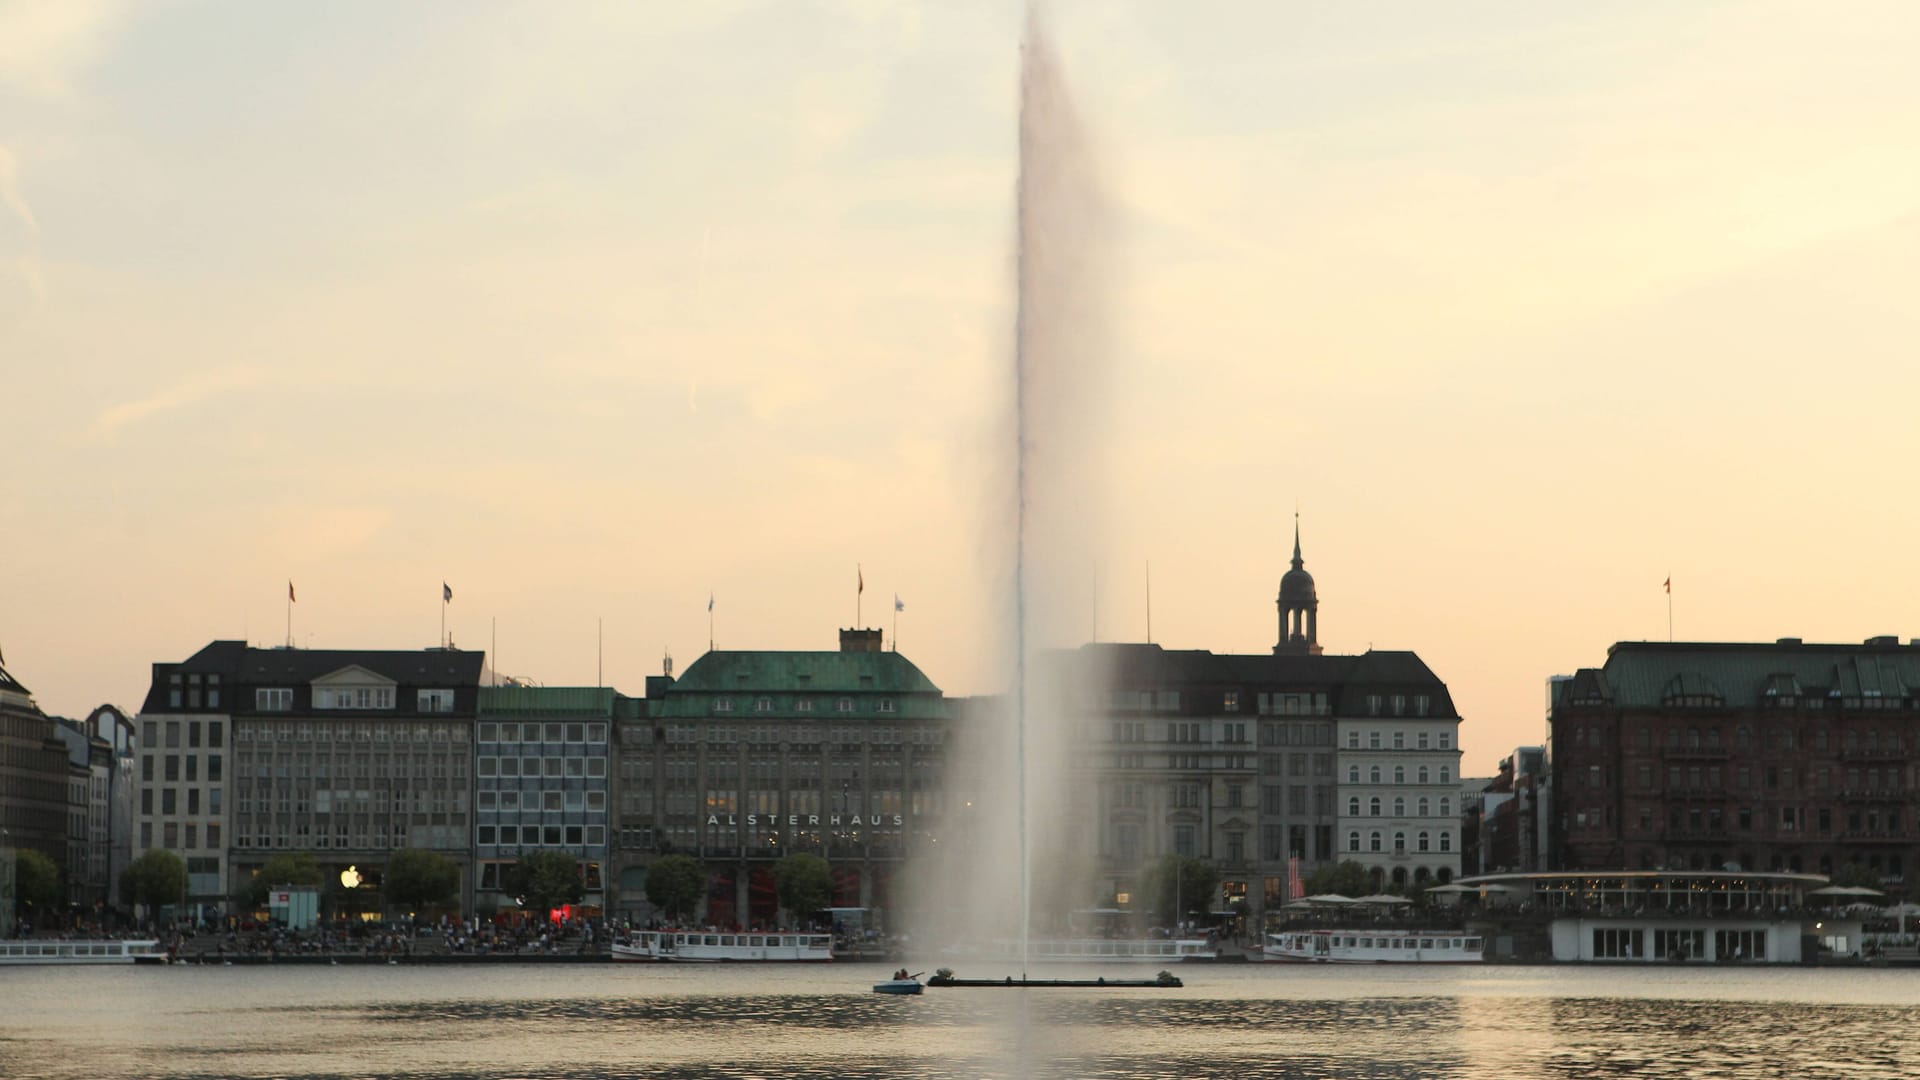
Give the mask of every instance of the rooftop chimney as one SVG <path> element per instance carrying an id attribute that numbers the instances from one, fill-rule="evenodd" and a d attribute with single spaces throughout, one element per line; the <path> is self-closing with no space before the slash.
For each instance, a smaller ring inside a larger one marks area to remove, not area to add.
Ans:
<path id="1" fill-rule="evenodd" d="M 840 630 L 840 651 L 844 653 L 882 652 L 882 631 L 878 629 L 853 628 Z"/>

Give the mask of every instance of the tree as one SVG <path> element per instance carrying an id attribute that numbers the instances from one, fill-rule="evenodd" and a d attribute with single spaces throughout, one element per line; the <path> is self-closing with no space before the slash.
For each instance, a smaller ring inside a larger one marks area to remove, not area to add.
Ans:
<path id="1" fill-rule="evenodd" d="M 669 855 L 655 861 L 648 869 L 645 888 L 648 901 L 671 919 L 691 918 L 707 891 L 707 873 L 699 861 L 687 855 Z"/>
<path id="2" fill-rule="evenodd" d="M 1374 892 L 1374 878 L 1368 868 L 1355 861 L 1348 860 L 1335 864 L 1323 866 L 1307 878 L 1304 887 L 1308 895 L 1336 894 L 1351 897 L 1359 897 Z"/>
<path id="3" fill-rule="evenodd" d="M 1878 890 L 1883 889 L 1883 882 L 1880 874 L 1857 862 L 1848 862 L 1838 867 L 1830 876 L 1831 884 L 1837 886 L 1863 887 Z"/>
<path id="4" fill-rule="evenodd" d="M 383 890 L 387 902 L 410 911 L 451 904 L 457 896 L 460 878 L 458 864 L 437 853 L 419 849 L 404 849 L 394 854 L 386 864 L 383 882 Z"/>
<path id="5" fill-rule="evenodd" d="M 775 866 L 776 891 L 780 906 L 786 910 L 790 919 L 803 920 L 828 906 L 832 893 L 833 882 L 830 868 L 826 860 L 811 854 L 800 853 L 785 857 Z"/>
<path id="6" fill-rule="evenodd" d="M 1147 871 L 1145 892 L 1151 908 L 1164 924 L 1173 925 L 1183 920 L 1189 913 L 1207 911 L 1220 885 L 1220 874 L 1211 862 L 1196 858 L 1168 854 L 1159 860 Z"/>
<path id="7" fill-rule="evenodd" d="M 321 885 L 322 875 L 313 854 L 309 852 L 277 854 L 269 858 L 255 873 L 250 882 L 246 884 L 242 894 L 250 907 L 257 909 L 266 906 L 270 889 L 276 885 Z"/>
<path id="8" fill-rule="evenodd" d="M 162 848 L 148 851 L 132 862 L 123 873 L 121 883 L 122 896 L 134 903 L 144 905 L 150 913 L 167 904 L 178 904 L 183 900 L 187 879 L 185 861 L 179 856 Z"/>
<path id="9" fill-rule="evenodd" d="M 63 896 L 58 865 L 46 854 L 30 848 L 22 848 L 16 850 L 16 899 L 22 907 L 41 911 L 59 906 Z"/>
<path id="10" fill-rule="evenodd" d="M 541 851 L 523 857 L 509 868 L 504 881 L 507 891 L 521 902 L 525 908 L 544 917 L 554 908 L 579 902 L 585 894 L 578 863 L 573 855 L 559 851 Z"/>

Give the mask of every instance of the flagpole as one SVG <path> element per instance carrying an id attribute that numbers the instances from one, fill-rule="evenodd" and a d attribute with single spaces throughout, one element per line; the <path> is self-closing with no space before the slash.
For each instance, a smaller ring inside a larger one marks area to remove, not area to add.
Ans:
<path id="1" fill-rule="evenodd" d="M 445 648 L 447 644 L 446 633 L 446 616 L 447 602 L 445 596 L 445 586 L 443 582 L 443 600 L 441 616 L 441 636 L 442 648 Z"/>
<path id="2" fill-rule="evenodd" d="M 289 581 L 288 597 L 286 607 L 286 645 L 291 650 L 293 643 L 293 638 L 291 630 L 291 610 L 294 600 L 293 584 Z"/>
<path id="3" fill-rule="evenodd" d="M 1671 644 L 1674 640 L 1673 615 L 1673 607 L 1671 585 L 1671 576 L 1669 575 L 1666 584 L 1667 601 L 1669 629 L 1669 640 Z"/>
<path id="4" fill-rule="evenodd" d="M 897 654 L 898 648 L 897 633 L 898 619 L 898 615 L 900 608 L 898 597 L 896 595 L 893 619 L 893 631 L 892 635 L 893 643 L 893 649 Z"/>
<path id="5" fill-rule="evenodd" d="M 863 598 L 864 584 L 863 569 L 857 564 L 856 614 L 855 628 L 863 627 L 861 602 Z"/>

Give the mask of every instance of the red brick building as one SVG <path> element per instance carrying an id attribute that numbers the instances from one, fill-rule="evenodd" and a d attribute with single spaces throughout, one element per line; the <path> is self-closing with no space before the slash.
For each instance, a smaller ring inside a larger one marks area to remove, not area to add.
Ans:
<path id="1" fill-rule="evenodd" d="M 1760 644 L 1626 642 L 1611 647 L 1606 664 L 1556 682 L 1550 715 L 1553 857 L 1559 869 L 1746 869 L 1830 873 L 1854 863 L 1896 882 L 1920 860 L 1920 672 L 1920 643 L 1879 636 L 1859 645 L 1803 644 L 1798 638 Z"/>

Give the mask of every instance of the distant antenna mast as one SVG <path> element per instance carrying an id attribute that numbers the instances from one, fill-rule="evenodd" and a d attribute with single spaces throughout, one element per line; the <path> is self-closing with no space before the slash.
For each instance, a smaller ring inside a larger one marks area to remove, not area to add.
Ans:
<path id="1" fill-rule="evenodd" d="M 603 643 L 603 625 L 604 621 L 603 617 L 597 619 L 596 642 L 596 687 L 604 687 L 603 658 L 604 654 Z"/>
<path id="2" fill-rule="evenodd" d="M 1150 560 L 1146 563 L 1145 585 L 1146 589 L 1146 644 L 1152 644 L 1153 638 L 1151 627 L 1151 573 Z"/>

